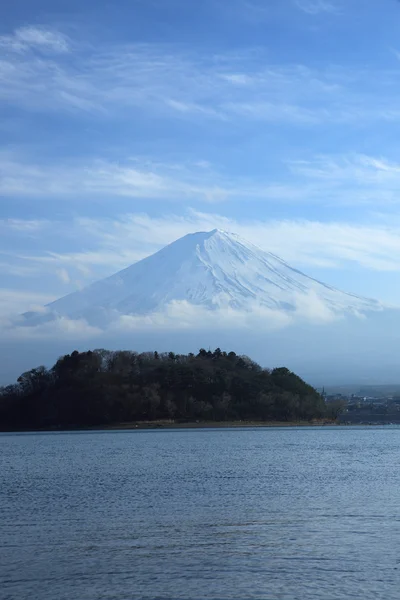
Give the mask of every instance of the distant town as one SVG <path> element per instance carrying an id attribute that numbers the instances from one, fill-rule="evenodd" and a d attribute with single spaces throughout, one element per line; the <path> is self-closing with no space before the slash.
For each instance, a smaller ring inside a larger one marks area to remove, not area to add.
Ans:
<path id="1" fill-rule="evenodd" d="M 339 422 L 351 424 L 381 424 L 400 423 L 400 386 L 378 386 L 373 388 L 361 388 L 357 391 L 346 390 L 340 391 L 330 391 L 322 388 L 321 393 L 332 415 L 336 417 Z"/>

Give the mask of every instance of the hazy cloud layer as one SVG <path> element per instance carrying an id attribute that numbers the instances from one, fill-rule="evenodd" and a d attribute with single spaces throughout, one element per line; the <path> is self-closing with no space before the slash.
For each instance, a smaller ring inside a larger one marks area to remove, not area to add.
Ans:
<path id="1" fill-rule="evenodd" d="M 0 288 L 0 324 L 5 322 L 12 315 L 17 315 L 26 311 L 41 311 L 44 305 L 54 300 L 54 296 L 41 293 L 36 293 L 31 290 L 17 290 Z"/>
<path id="2" fill-rule="evenodd" d="M 111 335 L 125 335 L 131 331 L 159 333 L 165 332 L 190 331 L 195 335 L 197 330 L 224 331 L 241 330 L 250 332 L 256 330 L 272 331 L 303 323 L 323 325 L 342 319 L 346 315 L 331 310 L 314 292 L 307 294 L 299 294 L 294 298 L 295 310 L 290 312 L 279 309 L 270 309 L 255 303 L 249 306 L 249 310 L 243 311 L 232 308 L 228 305 L 218 309 L 212 310 L 184 301 L 171 301 L 163 310 L 143 315 L 122 315 L 113 311 L 102 317 L 101 321 L 90 323 L 83 319 L 73 319 L 62 317 L 46 320 L 47 314 L 42 307 L 43 322 L 33 325 L 17 315 L 5 317 L 0 322 L 2 339 L 33 339 L 51 339 L 56 337 L 60 339 L 90 339 L 104 334 Z M 9 308 L 6 301 L 3 307 L 0 301 L 0 309 Z M 14 298 L 11 291 L 8 298 Z M 3 291 L 3 295 L 7 297 L 7 291 Z"/>

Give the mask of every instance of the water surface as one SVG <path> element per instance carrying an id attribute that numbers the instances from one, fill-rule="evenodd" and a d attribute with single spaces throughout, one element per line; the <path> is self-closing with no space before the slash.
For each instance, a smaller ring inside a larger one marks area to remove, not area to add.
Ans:
<path id="1" fill-rule="evenodd" d="M 348 428 L 166 430 L 157 431 L 0 434 L 0 599 L 5 600 L 42 600 L 231 599 L 328 600 L 332 599 L 399 600 L 400 582 L 400 428 Z"/>

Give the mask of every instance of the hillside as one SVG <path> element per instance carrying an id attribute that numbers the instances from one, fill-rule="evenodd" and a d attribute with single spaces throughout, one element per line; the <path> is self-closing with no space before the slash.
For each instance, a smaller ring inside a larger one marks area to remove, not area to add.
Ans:
<path id="1" fill-rule="evenodd" d="M 17 383 L 0 390 L 0 428 L 8 429 L 62 428 L 100 426 L 126 422 L 171 419 L 180 421 L 269 420 L 273 421 L 306 420 L 323 416 L 325 408 L 322 398 L 315 390 L 286 368 L 264 369 L 247 357 L 225 352 L 218 349 L 213 352 L 202 349 L 198 354 L 178 355 L 171 352 L 166 354 L 100 350 L 80 353 L 74 352 L 59 359 L 52 369 L 36 368 L 20 376 Z"/>

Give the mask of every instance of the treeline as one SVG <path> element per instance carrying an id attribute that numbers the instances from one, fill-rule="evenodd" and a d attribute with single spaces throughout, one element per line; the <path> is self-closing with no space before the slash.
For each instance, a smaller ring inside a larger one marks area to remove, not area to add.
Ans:
<path id="1" fill-rule="evenodd" d="M 128 351 L 97 350 L 80 353 L 76 351 L 59 359 L 50 370 L 42 366 L 20 375 L 16 384 L 0 388 L 0 427 L 4 429 L 33 428 L 59 428 L 96 426 L 135 421 L 172 420 L 191 421 L 258 420 L 309 420 L 324 416 L 325 405 L 320 395 L 299 377 L 285 368 L 264 369 L 247 357 L 217 349 L 213 352 L 201 349 L 198 354 L 180 355 L 173 353 L 139 353 Z"/>

